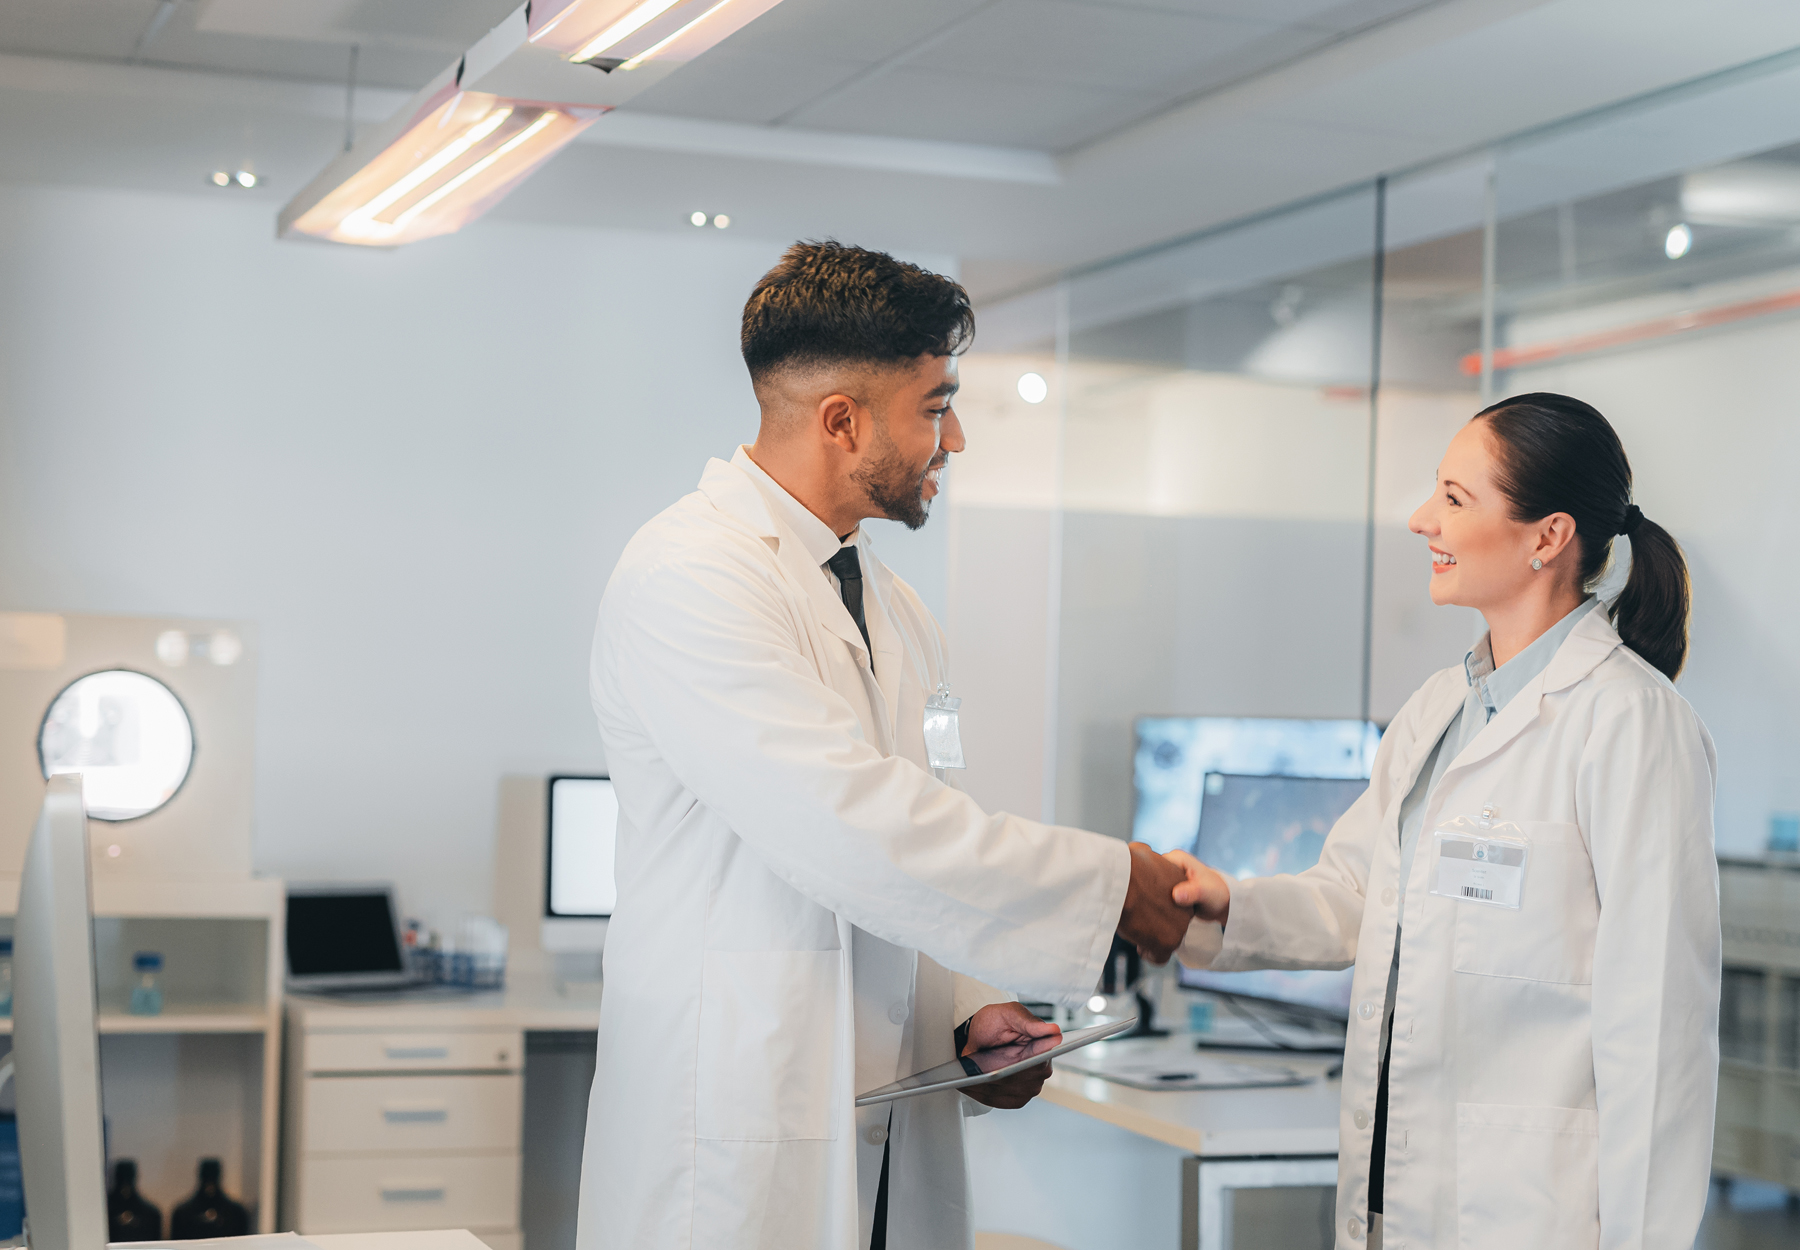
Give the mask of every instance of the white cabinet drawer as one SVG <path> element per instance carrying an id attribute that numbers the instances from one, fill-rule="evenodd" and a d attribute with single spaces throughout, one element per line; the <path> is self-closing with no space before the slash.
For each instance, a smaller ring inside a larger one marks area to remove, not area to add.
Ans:
<path id="1" fill-rule="evenodd" d="M 303 1233 L 394 1231 L 472 1227 L 517 1228 L 519 1211 L 520 1156 L 516 1151 L 466 1155 L 305 1158 L 300 1163 L 301 1198 L 297 1230 Z"/>
<path id="2" fill-rule="evenodd" d="M 515 1029 L 457 1032 L 436 1031 L 365 1033 L 307 1033 L 305 1044 L 305 1067 L 308 1072 L 503 1069 L 520 1069 L 523 1059 L 522 1034 Z"/>
<path id="3" fill-rule="evenodd" d="M 306 1153 L 375 1152 L 411 1153 L 442 1150 L 519 1150 L 522 1130 L 522 1077 L 515 1072 L 471 1075 L 315 1076 L 305 1082 Z"/>

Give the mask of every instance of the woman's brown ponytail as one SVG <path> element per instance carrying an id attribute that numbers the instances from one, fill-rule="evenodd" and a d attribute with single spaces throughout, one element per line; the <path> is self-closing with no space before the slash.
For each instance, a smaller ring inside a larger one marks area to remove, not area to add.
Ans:
<path id="1" fill-rule="evenodd" d="M 1474 419 L 1487 421 L 1497 442 L 1501 467 L 1499 482 L 1518 521 L 1534 521 L 1561 511 L 1575 519 L 1581 585 L 1590 591 L 1604 573 L 1614 535 L 1627 535 L 1631 542 L 1631 567 L 1627 584 L 1611 608 L 1613 622 L 1625 644 L 1672 680 L 1682 671 L 1688 646 L 1690 583 L 1685 558 L 1674 538 L 1631 503 L 1632 473 L 1622 445 L 1608 421 L 1589 404 L 1555 393 L 1530 393 L 1509 398 L 1478 413 Z"/>

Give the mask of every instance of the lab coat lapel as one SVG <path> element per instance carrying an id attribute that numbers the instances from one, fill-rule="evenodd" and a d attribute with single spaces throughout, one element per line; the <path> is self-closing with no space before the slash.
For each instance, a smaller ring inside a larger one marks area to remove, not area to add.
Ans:
<path id="1" fill-rule="evenodd" d="M 893 580 L 893 573 L 873 555 L 866 533 L 858 537 L 859 557 L 864 573 L 865 585 L 871 593 L 865 601 L 865 611 L 874 652 L 875 675 L 884 707 L 877 710 L 887 727 L 890 743 L 897 741 L 897 720 L 904 663 L 904 650 L 890 614 Z"/>
<path id="2" fill-rule="evenodd" d="M 1472 766 L 1494 755 L 1537 721 L 1544 696 L 1567 688 L 1586 678 L 1621 642 L 1603 606 L 1598 605 L 1572 629 L 1546 668 L 1501 709 L 1450 766 L 1450 770 Z"/>
<path id="3" fill-rule="evenodd" d="M 821 626 L 850 645 L 852 649 L 867 656 L 868 649 L 854 620 L 824 571 L 811 563 L 811 557 L 804 545 L 785 526 L 781 526 L 777 556 L 788 576 L 805 589 L 812 607 Z M 865 619 L 870 615 L 865 603 Z"/>
<path id="4" fill-rule="evenodd" d="M 757 485 L 742 471 L 727 462 L 715 458 L 709 460 L 698 487 L 716 507 L 752 529 L 758 536 L 771 541 L 777 558 L 789 578 L 804 590 L 821 626 L 867 656 L 868 650 L 854 621 L 822 570 L 813 564 L 805 546 L 788 526 L 772 515 Z"/>

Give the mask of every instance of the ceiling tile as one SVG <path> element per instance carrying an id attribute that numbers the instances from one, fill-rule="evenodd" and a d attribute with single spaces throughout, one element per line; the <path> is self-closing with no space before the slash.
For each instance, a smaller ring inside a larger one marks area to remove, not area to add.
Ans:
<path id="1" fill-rule="evenodd" d="M 666 114 L 745 123 L 768 124 L 790 113 L 868 68 L 864 62 L 804 54 L 777 56 L 765 49 L 745 50 L 723 44 L 632 100 L 629 111 Z"/>
<path id="2" fill-rule="evenodd" d="M 782 55 L 816 56 L 869 61 L 883 60 L 982 10 L 991 0 L 784 0 L 730 37 L 723 46 Z"/>
<path id="3" fill-rule="evenodd" d="M 1195 16 L 1257 21 L 1287 26 L 1304 26 L 1336 32 L 1352 30 L 1403 12 L 1434 6 L 1443 0 L 1085 0 L 1089 3 L 1110 8 L 1136 8 Z"/>
<path id="4" fill-rule="evenodd" d="M 1063 136 L 1097 123 L 1111 126 L 1156 104 L 1155 96 L 1079 85 L 1028 81 L 908 65 L 858 81 L 795 114 L 790 120 L 797 127 L 987 144 L 1055 149 L 1063 145 Z"/>
<path id="5" fill-rule="evenodd" d="M 1143 92 L 1189 77 L 1197 67 L 1224 59 L 1277 28 L 1269 24 L 1196 17 L 1141 9 L 1109 8 L 1066 0 L 1002 0 L 960 25 L 951 36 L 917 59 L 935 69 Z"/>
<path id="6" fill-rule="evenodd" d="M 157 8 L 157 0 L 5 0 L 0 5 L 0 50 L 19 54 L 56 55 L 98 59 L 119 59 L 128 55 Z"/>

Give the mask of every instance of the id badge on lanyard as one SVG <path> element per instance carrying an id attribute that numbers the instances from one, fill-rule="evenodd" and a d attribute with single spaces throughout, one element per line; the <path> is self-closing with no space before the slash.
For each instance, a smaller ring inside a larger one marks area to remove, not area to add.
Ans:
<path id="1" fill-rule="evenodd" d="M 935 693 L 926 700 L 923 716 L 923 735 L 928 757 L 928 766 L 933 769 L 965 769 L 965 765 L 958 720 L 961 699 L 949 695 L 947 684 L 941 683 Z"/>
<path id="2" fill-rule="evenodd" d="M 1434 835 L 1434 868 L 1430 893 L 1470 903 L 1518 910 L 1521 905 L 1531 845 L 1518 825 L 1494 820 L 1498 810 L 1489 804 L 1478 817 L 1460 816 L 1438 827 Z"/>

